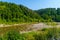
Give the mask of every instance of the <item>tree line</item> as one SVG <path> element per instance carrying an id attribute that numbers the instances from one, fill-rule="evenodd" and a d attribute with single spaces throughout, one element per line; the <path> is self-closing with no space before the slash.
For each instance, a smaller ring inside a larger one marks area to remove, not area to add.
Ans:
<path id="1" fill-rule="evenodd" d="M 35 12 L 37 12 L 45 21 L 49 21 L 60 22 L 60 8 L 55 9 L 57 8 L 47 8 L 43 9 L 35 10 Z"/>

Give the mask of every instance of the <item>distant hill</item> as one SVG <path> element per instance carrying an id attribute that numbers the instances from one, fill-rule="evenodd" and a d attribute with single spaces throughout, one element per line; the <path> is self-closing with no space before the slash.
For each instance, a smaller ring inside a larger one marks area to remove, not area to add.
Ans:
<path id="1" fill-rule="evenodd" d="M 35 12 L 36 12 L 46 21 L 51 21 L 60 22 L 60 8 L 55 9 L 57 8 L 47 8 L 43 9 L 35 10 Z"/>
<path id="2" fill-rule="evenodd" d="M 28 8 L 22 5 L 18 5 L 13 3 L 1 2 L 0 3 L 0 22 L 40 22 L 42 18 L 35 12 Z"/>

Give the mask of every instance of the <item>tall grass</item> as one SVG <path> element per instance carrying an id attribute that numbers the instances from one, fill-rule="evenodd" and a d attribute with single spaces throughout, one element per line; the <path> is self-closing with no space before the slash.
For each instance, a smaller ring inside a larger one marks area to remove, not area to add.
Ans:
<path id="1" fill-rule="evenodd" d="M 52 27 L 54 28 L 44 28 L 40 30 L 36 31 L 33 31 L 25 33 L 20 34 L 20 30 L 22 29 L 25 30 L 26 28 L 27 27 L 23 28 L 20 26 L 14 26 L 13 28 L 9 27 L 10 28 L 0 28 L 0 34 L 1 32 L 0 36 L 0 40 L 60 40 L 60 28 Z M 26 26 L 25 24 L 24 26 Z"/>

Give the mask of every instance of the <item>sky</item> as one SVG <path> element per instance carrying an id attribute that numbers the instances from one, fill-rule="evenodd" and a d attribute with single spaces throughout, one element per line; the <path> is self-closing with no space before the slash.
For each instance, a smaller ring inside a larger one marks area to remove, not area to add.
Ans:
<path id="1" fill-rule="evenodd" d="M 60 0 L 0 0 L 1 1 L 5 2 L 9 2 L 17 4 L 21 4 L 33 10 L 36 10 L 44 8 L 60 8 Z"/>

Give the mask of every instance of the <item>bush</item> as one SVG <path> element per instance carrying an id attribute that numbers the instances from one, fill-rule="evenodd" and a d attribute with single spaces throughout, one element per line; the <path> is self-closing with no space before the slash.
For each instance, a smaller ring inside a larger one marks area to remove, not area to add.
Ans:
<path id="1" fill-rule="evenodd" d="M 35 40 L 33 36 L 33 34 L 27 33 L 22 35 L 24 36 L 24 40 Z"/>
<path id="2" fill-rule="evenodd" d="M 20 33 L 17 31 L 12 30 L 12 31 L 7 32 L 5 35 L 4 40 L 23 40 L 22 34 L 21 36 Z"/>

